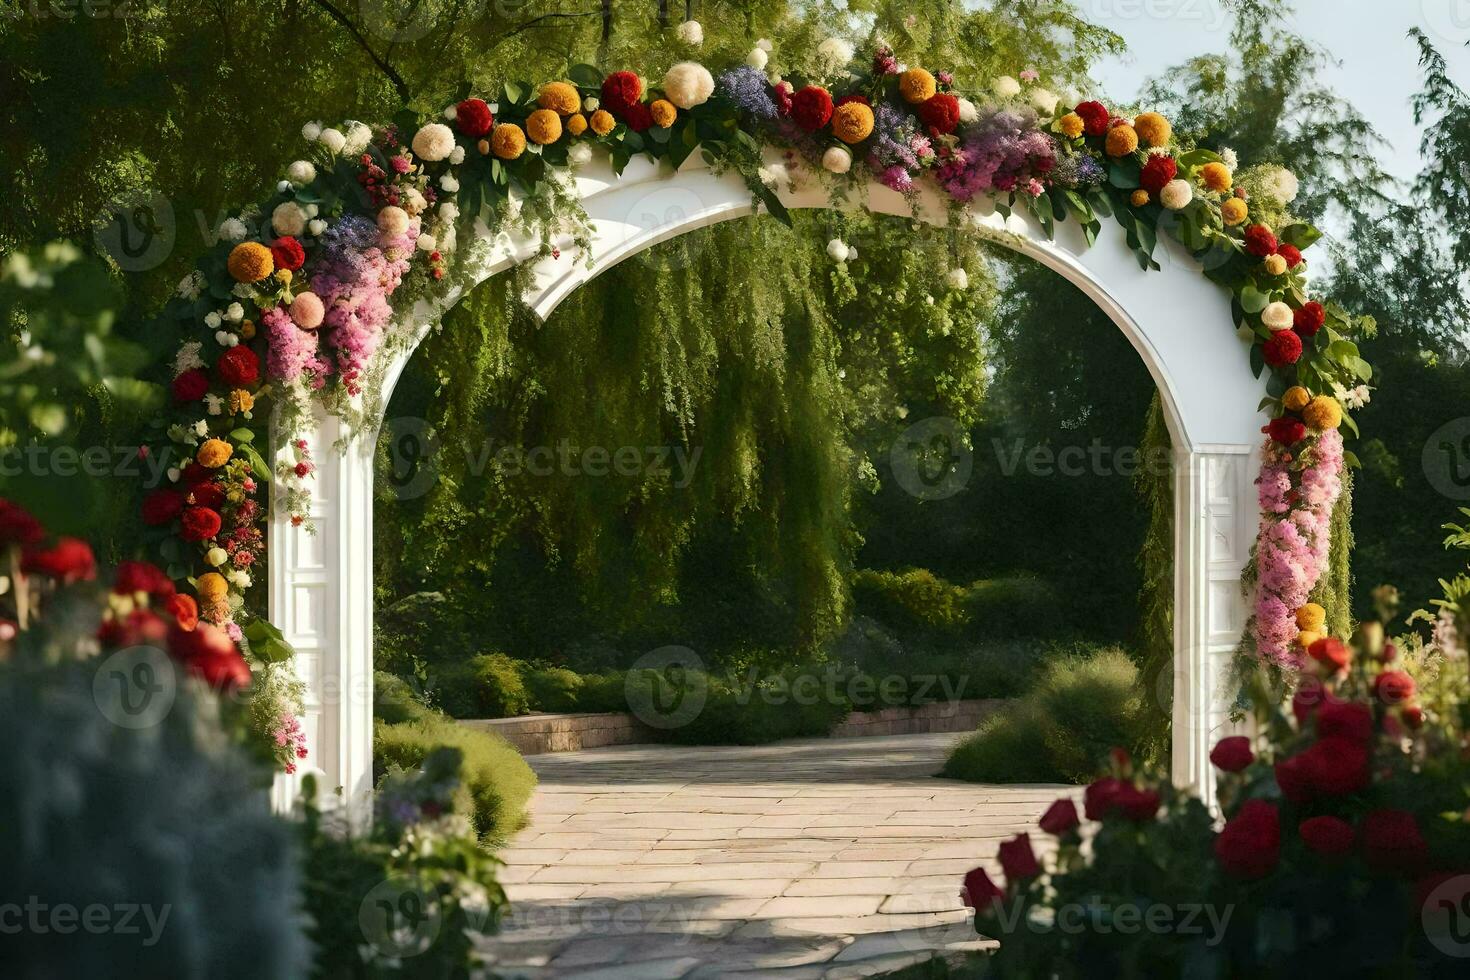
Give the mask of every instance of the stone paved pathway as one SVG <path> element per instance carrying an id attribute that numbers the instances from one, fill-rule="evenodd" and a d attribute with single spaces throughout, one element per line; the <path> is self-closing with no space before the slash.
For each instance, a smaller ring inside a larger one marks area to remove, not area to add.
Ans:
<path id="1" fill-rule="evenodd" d="M 501 853 L 512 913 L 502 933 L 483 947 L 491 969 L 501 976 L 590 978 L 817 977 L 869 976 L 889 972 L 936 953 L 984 948 L 957 896 L 962 875 L 979 862 L 992 868 L 1000 840 L 1029 828 L 1061 788 L 1042 786 L 985 786 L 933 778 L 948 748 L 959 736 L 950 734 L 794 741 L 759 747 L 627 746 L 528 758 L 542 780 L 532 802 L 532 824 Z"/>

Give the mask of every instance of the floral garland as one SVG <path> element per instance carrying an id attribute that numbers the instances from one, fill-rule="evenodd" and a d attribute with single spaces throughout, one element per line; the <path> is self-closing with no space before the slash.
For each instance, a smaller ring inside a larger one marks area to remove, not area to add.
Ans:
<path id="1" fill-rule="evenodd" d="M 975 198 L 989 197 L 1003 214 L 1024 208 L 1051 234 L 1057 220 L 1076 219 L 1091 244 L 1109 216 L 1121 225 L 1142 267 L 1151 268 L 1160 230 L 1178 239 L 1233 296 L 1233 310 L 1256 372 L 1270 371 L 1266 464 L 1262 485 L 1261 564 L 1251 633 L 1263 657 L 1282 663 L 1298 660 L 1318 631 L 1305 599 L 1325 567 L 1325 526 L 1344 456 L 1336 429 L 1366 397 L 1371 371 L 1347 336 L 1373 326 L 1307 297 L 1303 251 L 1319 238 L 1316 228 L 1286 218 L 1296 179 L 1277 166 L 1236 173 L 1234 154 L 1182 146 L 1164 116 L 1147 111 L 1128 118 L 1091 99 L 1069 109 L 1029 71 L 993 80 L 986 91 L 962 94 L 950 73 L 902 65 L 887 45 L 857 63 L 851 45 L 834 38 L 819 44 L 812 63 L 783 76 L 775 71 L 768 41 L 717 77 L 696 61 L 680 62 L 652 86 L 635 73 L 573 65 L 564 81 L 505 84 L 494 105 L 465 91 L 437 122 L 402 113 L 389 127 L 305 125 L 311 156 L 291 164 L 270 200 L 222 223 L 219 243 L 182 283 L 168 313 L 185 334 L 173 362 L 173 407 L 143 451 L 169 453 L 168 484 L 149 492 L 142 513 L 172 577 L 194 587 L 202 618 L 245 642 L 260 663 L 290 656 L 277 630 L 242 613 L 253 570 L 263 556 L 264 487 L 272 480 L 293 524 L 308 525 L 311 462 L 304 440 L 273 471 L 254 446 L 264 431 L 257 400 L 273 396 L 289 427 L 313 397 L 342 414 L 363 390 L 376 354 L 394 339 L 394 304 L 442 297 L 462 229 L 476 240 L 513 230 L 533 230 L 548 255 L 558 234 L 586 242 L 587 222 L 566 175 L 604 151 L 619 174 L 636 154 L 679 166 L 698 148 L 712 164 L 737 168 L 772 215 L 787 220 L 775 189 L 811 178 L 829 181 L 835 192 L 873 180 L 908 194 L 924 179 L 948 195 L 957 221 Z M 761 146 L 784 147 L 786 163 L 762 167 Z"/>

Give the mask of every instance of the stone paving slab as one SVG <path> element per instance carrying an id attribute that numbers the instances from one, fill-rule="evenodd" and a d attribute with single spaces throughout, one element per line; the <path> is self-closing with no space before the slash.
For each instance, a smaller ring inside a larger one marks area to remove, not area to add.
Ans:
<path id="1" fill-rule="evenodd" d="M 501 934 L 482 945 L 488 971 L 499 977 L 565 977 L 699 980 L 716 977 L 836 978 L 880 975 L 933 955 L 953 956 L 994 945 L 975 933 L 958 894 L 962 873 L 979 864 L 998 874 L 995 857 L 1000 841 L 1029 828 L 1060 793 L 1078 795 L 1076 787 L 975 785 L 934 778 L 956 734 L 799 740 L 758 747 L 619 746 L 530 757 L 541 782 L 532 800 L 530 826 L 502 851 L 502 877 L 513 907 Z"/>

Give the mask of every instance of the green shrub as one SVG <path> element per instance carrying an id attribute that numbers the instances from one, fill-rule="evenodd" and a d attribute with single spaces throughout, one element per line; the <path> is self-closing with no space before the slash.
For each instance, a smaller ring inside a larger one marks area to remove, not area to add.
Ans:
<path id="1" fill-rule="evenodd" d="M 444 713 L 455 718 L 472 718 L 483 717 L 473 668 L 468 661 L 443 663 L 431 669 L 427 676 L 428 692 L 434 706 Z"/>
<path id="2" fill-rule="evenodd" d="M 952 750 L 940 774 L 946 777 L 984 783 L 1046 783 L 1062 781 L 1048 758 L 1044 732 L 1045 726 L 1034 707 L 1023 702 L 1007 706 L 982 722 L 978 730 Z"/>
<path id="3" fill-rule="evenodd" d="M 687 724 L 659 731 L 662 739 L 681 744 L 704 745 L 729 744 L 763 744 L 783 739 L 826 735 L 852 710 L 839 686 L 837 698 L 832 698 L 825 687 L 796 689 L 791 687 L 793 679 L 821 672 L 821 667 L 793 667 L 782 673 L 762 679 L 753 685 L 748 676 L 730 677 L 702 676 L 705 689 L 703 708 Z M 650 672 L 645 672 L 634 683 L 650 684 Z"/>
<path id="4" fill-rule="evenodd" d="M 582 682 L 578 695 L 578 711 L 596 713 L 627 712 L 629 707 L 626 691 L 626 679 L 622 672 L 615 671 L 599 674 L 582 675 Z"/>
<path id="5" fill-rule="evenodd" d="M 966 619 L 972 633 L 994 639 L 1043 636 L 1055 636 L 1073 627 L 1066 613 L 1067 605 L 1062 601 L 1052 586 L 1043 580 L 1032 576 L 1011 576 L 973 582 L 969 587 L 963 601 Z"/>
<path id="6" fill-rule="evenodd" d="M 424 705 L 407 681 L 395 675 L 382 671 L 375 671 L 374 676 L 373 708 L 375 718 L 394 724 L 420 719 L 430 715 L 433 711 Z"/>
<path id="7" fill-rule="evenodd" d="M 574 712 L 588 710 L 581 706 L 580 693 L 584 685 L 584 678 L 573 671 L 559 667 L 527 669 L 524 674 L 524 681 L 533 710 L 548 712 Z"/>
<path id="8" fill-rule="evenodd" d="M 503 653 L 479 654 L 469 662 L 479 718 L 505 718 L 525 714 L 532 710 L 532 703 L 517 662 Z"/>
<path id="9" fill-rule="evenodd" d="M 853 575 L 852 590 L 856 608 L 869 612 L 884 622 L 893 625 L 929 630 L 952 630 L 967 623 L 970 615 L 966 607 L 967 589 L 946 581 L 927 569 L 912 568 L 899 572 L 863 570 Z"/>

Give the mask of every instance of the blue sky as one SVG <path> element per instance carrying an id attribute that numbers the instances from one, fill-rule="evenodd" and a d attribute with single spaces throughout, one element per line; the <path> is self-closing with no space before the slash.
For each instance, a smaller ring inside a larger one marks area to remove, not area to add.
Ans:
<path id="1" fill-rule="evenodd" d="M 1451 74 L 1461 86 L 1470 90 L 1470 0 L 1281 0 L 1294 9 L 1292 20 L 1295 32 L 1320 44 L 1340 63 L 1329 72 L 1328 82 L 1372 121 L 1389 144 L 1383 163 L 1399 178 L 1410 179 L 1418 167 L 1418 138 L 1409 101 L 1420 84 L 1416 47 L 1406 34 L 1416 24 L 1433 38 L 1451 66 Z M 1135 98 L 1146 78 L 1198 54 L 1226 51 L 1230 23 L 1219 0 L 1072 0 L 1087 19 L 1116 31 L 1128 41 L 1129 53 L 1101 64 L 1097 73 L 1108 95 L 1125 100 Z"/>

